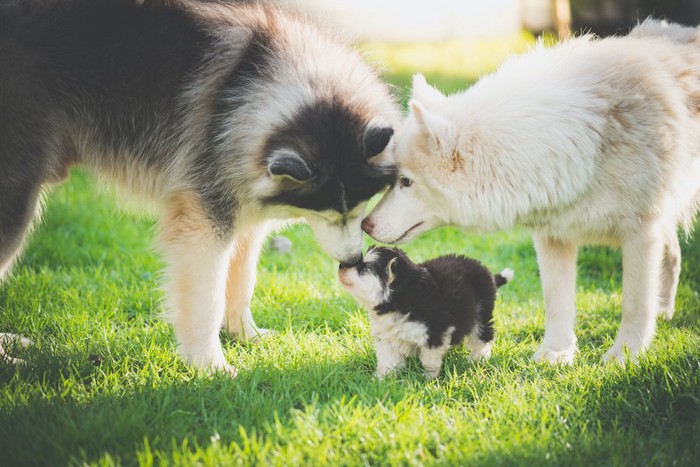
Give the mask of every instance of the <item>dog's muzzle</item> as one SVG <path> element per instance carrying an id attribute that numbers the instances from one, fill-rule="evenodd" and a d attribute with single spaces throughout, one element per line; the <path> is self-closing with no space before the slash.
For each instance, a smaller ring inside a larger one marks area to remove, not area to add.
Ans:
<path id="1" fill-rule="evenodd" d="M 362 254 L 361 253 L 358 257 L 348 262 L 341 262 L 339 265 L 339 269 L 348 269 L 356 267 L 356 266 L 362 262 L 363 258 Z"/>

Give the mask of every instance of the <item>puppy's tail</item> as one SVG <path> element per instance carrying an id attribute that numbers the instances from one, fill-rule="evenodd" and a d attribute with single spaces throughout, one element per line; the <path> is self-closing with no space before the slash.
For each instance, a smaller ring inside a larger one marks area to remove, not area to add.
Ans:
<path id="1" fill-rule="evenodd" d="M 511 268 L 506 268 L 498 274 L 494 274 L 494 281 L 497 288 L 499 288 L 512 280 L 514 276 L 514 272 Z"/>

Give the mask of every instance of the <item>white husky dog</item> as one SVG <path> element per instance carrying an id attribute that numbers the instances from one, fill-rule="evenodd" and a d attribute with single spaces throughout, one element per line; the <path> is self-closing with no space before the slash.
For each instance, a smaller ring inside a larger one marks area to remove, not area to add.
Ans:
<path id="1" fill-rule="evenodd" d="M 546 315 L 544 340 L 534 360 L 571 363 L 577 348 L 574 331 L 577 246 L 584 244 L 621 245 L 623 256 L 622 322 L 616 340 L 603 359 L 625 361 L 625 346 L 633 358 L 645 350 L 653 337 L 658 310 L 667 320 L 672 317 L 681 261 L 677 230 L 681 226 L 689 230 L 700 201 L 700 37 L 698 30 L 649 20 L 635 28 L 629 36 L 600 39 L 584 36 L 550 48 L 539 46 L 530 53 L 510 59 L 498 72 L 485 77 L 467 91 L 447 97 L 428 85 L 420 74 L 414 78 L 410 113 L 398 135 L 395 155 L 399 170 L 399 179 L 364 222 L 363 227 L 375 240 L 395 244 L 442 225 L 455 225 L 468 230 L 491 231 L 522 225 L 533 231 L 544 295 Z"/>

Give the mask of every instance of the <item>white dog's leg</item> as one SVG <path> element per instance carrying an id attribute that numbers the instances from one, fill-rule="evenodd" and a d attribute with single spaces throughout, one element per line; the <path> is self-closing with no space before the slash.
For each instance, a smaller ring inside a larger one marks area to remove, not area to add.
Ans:
<path id="1" fill-rule="evenodd" d="M 545 305 L 545 333 L 542 345 L 534 356 L 535 362 L 546 361 L 552 363 L 572 363 L 577 349 L 574 329 L 576 312 L 575 307 L 576 269 L 577 244 L 565 244 L 540 235 L 535 235 L 534 238 L 539 266 Z"/>
<path id="2" fill-rule="evenodd" d="M 618 334 L 614 344 L 603 357 L 603 361 L 614 360 L 624 363 L 625 359 L 624 348 L 628 348 L 630 357 L 634 358 L 644 351 L 652 339 L 655 329 L 655 321 L 657 313 L 660 281 L 660 271 L 664 250 L 664 238 L 652 229 L 646 229 L 622 243 L 623 265 L 622 320 Z"/>
<path id="3" fill-rule="evenodd" d="M 167 282 L 165 290 L 168 310 L 165 317 L 173 326 L 179 345 L 180 353 L 187 362 L 199 368 L 227 372 L 234 376 L 237 370 L 226 362 L 219 337 L 224 316 L 227 272 L 231 246 L 219 238 L 202 212 L 195 197 L 184 195 L 179 195 L 170 201 L 169 211 L 161 223 L 160 244 L 167 265 L 166 272 Z"/>
<path id="4" fill-rule="evenodd" d="M 667 234 L 666 239 L 665 252 L 663 260 L 661 286 L 660 295 L 661 299 L 660 306 L 660 313 L 663 318 L 667 320 L 671 320 L 674 314 L 675 300 L 681 269 L 681 251 L 676 231 Z"/>
<path id="5" fill-rule="evenodd" d="M 255 339 L 269 333 L 267 329 L 258 328 L 253 319 L 250 306 L 254 291 L 257 263 L 262 246 L 268 232 L 267 226 L 262 225 L 237 237 L 234 246 L 228 272 L 226 299 L 226 324 L 228 332 L 232 337 L 240 339 Z"/>
<path id="6" fill-rule="evenodd" d="M 385 340 L 375 339 L 375 344 L 377 359 L 377 363 L 376 376 L 381 379 L 393 370 L 402 367 L 405 363 L 405 355 L 402 353 L 389 342 Z"/>

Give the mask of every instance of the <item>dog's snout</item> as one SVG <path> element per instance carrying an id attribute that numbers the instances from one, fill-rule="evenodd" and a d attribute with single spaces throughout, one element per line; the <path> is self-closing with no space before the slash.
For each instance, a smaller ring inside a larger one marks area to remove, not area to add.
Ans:
<path id="1" fill-rule="evenodd" d="M 344 261 L 340 263 L 339 268 L 340 269 L 347 269 L 355 267 L 362 262 L 363 256 L 362 258 L 362 254 L 361 254 L 356 257 L 348 261 Z"/>
<path id="2" fill-rule="evenodd" d="M 374 224 L 370 219 L 368 216 L 367 218 L 363 219 L 361 226 L 362 230 L 368 234 L 371 234 L 374 228 Z"/>

